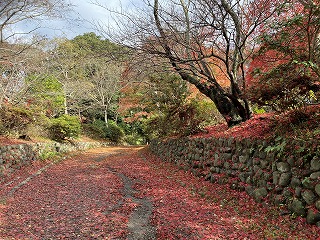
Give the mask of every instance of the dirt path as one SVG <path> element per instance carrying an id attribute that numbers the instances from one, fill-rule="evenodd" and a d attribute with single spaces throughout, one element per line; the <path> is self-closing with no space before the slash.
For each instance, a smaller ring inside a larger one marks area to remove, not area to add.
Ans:
<path id="1" fill-rule="evenodd" d="M 45 164 L 16 176 L 0 185 L 0 240 L 21 239 L 27 240 L 72 239 L 216 239 L 292 239 L 312 239 L 320 233 L 319 229 L 313 226 L 309 226 L 301 221 L 293 221 L 288 217 L 279 217 L 274 209 L 259 205 L 255 203 L 243 193 L 236 192 L 219 185 L 211 184 L 195 177 L 191 174 L 179 169 L 172 164 L 162 162 L 138 147 L 115 147 L 96 149 L 68 158 L 61 162 L 54 164 Z"/>
<path id="2" fill-rule="evenodd" d="M 146 198 L 136 198 L 133 186 L 138 179 L 133 180 L 112 167 L 112 162 L 120 158 L 127 158 L 140 148 L 105 148 L 97 150 L 92 150 L 88 152 L 66 160 L 58 164 L 48 164 L 24 179 L 19 178 L 18 182 L 12 184 L 2 196 L 2 203 L 0 216 L 0 239 L 119 239 L 155 239 L 155 231 L 150 222 L 150 218 L 153 209 L 151 200 Z"/>

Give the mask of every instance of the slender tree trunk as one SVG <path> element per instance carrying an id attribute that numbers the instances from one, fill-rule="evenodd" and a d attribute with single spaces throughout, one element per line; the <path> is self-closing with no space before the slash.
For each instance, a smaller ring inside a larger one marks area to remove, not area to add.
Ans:
<path id="1" fill-rule="evenodd" d="M 65 94 L 64 99 L 64 114 L 67 115 L 68 115 L 68 111 L 67 102 L 67 97 Z"/>
<path id="2" fill-rule="evenodd" d="M 67 98 L 67 89 L 66 84 L 63 84 L 63 88 L 64 100 L 64 114 L 67 115 L 68 115 L 68 108 L 67 103 L 68 105 Z M 65 79 L 68 79 L 67 73 L 64 73 Z"/>
<path id="3" fill-rule="evenodd" d="M 108 107 L 106 104 L 104 107 L 104 120 L 107 127 L 108 125 Z"/>

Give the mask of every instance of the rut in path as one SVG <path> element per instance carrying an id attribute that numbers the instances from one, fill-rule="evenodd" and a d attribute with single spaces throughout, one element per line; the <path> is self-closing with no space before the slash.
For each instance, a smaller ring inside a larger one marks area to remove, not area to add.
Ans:
<path id="1" fill-rule="evenodd" d="M 152 214 L 153 208 L 153 204 L 151 200 L 147 198 L 137 198 L 134 196 L 136 192 L 133 188 L 134 183 L 140 181 L 136 179 L 134 181 L 122 173 L 118 173 L 114 168 L 110 167 L 109 166 L 109 170 L 119 177 L 120 177 L 123 183 L 123 194 L 125 198 L 130 200 L 137 204 L 138 206 L 133 212 L 130 216 L 127 224 L 129 233 L 127 237 L 128 240 L 150 239 L 156 239 L 156 231 L 155 227 L 150 224 L 150 218 Z M 94 159 L 99 162 L 107 158 L 110 155 L 103 155 Z M 116 208 L 118 208 L 124 203 L 121 201 L 117 203 Z M 122 155 L 121 153 L 118 155 Z"/>
<path id="2" fill-rule="evenodd" d="M 131 179 L 120 173 L 117 173 L 114 169 L 110 168 L 112 172 L 113 172 L 123 180 L 124 186 L 123 192 L 125 197 L 131 200 L 139 206 L 133 211 L 133 212 L 130 216 L 128 223 L 128 227 L 129 233 L 127 239 L 131 240 L 138 239 L 156 239 L 155 229 L 150 223 L 150 218 L 153 210 L 153 206 L 152 201 L 146 198 L 138 198 L 134 197 L 135 191 L 132 187 L 134 183 Z"/>

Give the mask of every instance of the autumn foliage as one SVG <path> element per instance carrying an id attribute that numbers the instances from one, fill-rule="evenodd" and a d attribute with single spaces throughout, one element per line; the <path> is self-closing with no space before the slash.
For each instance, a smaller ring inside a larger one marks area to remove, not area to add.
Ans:
<path id="1" fill-rule="evenodd" d="M 319 38 L 320 32 L 319 3 L 316 1 L 304 2 L 306 1 L 291 1 L 290 4 L 285 5 L 277 17 L 277 21 L 270 24 L 261 34 L 261 44 L 250 65 L 248 73 L 248 80 L 247 84 L 249 89 L 248 94 L 251 100 L 262 105 L 266 105 L 271 106 L 274 110 L 281 111 L 292 108 L 301 106 L 305 104 L 316 102 L 319 97 L 320 84 L 319 80 L 320 74 L 319 70 L 320 58 L 319 52 L 320 46 Z"/>

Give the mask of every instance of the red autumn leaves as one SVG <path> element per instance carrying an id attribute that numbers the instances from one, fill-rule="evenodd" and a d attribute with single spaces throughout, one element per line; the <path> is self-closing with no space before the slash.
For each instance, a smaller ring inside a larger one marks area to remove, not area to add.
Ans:
<path id="1" fill-rule="evenodd" d="M 147 151 L 136 148 L 119 148 L 113 149 L 108 148 L 95 150 L 83 155 L 70 158 L 51 167 L 15 192 L 13 197 L 1 202 L 0 229 L 0 239 L 41 239 L 45 238 L 64 239 L 126 239 L 128 232 L 127 226 L 130 216 L 139 206 L 129 198 L 125 198 L 123 190 L 124 184 L 119 175 L 122 174 L 132 181 L 136 198 L 142 198 L 152 200 L 153 212 L 148 224 L 152 224 L 156 229 L 157 239 L 288 239 L 292 238 L 305 239 L 311 239 L 320 234 L 318 227 L 307 225 L 303 219 L 293 220 L 288 216 L 280 216 L 278 209 L 265 205 L 257 204 L 245 194 L 231 190 L 224 185 L 212 184 L 200 179 L 170 163 L 165 163 L 151 155 Z M 3 188 L 1 192 L 1 198 L 6 197 L 7 191 Z M 109 155 L 111 150 L 115 155 Z"/>

